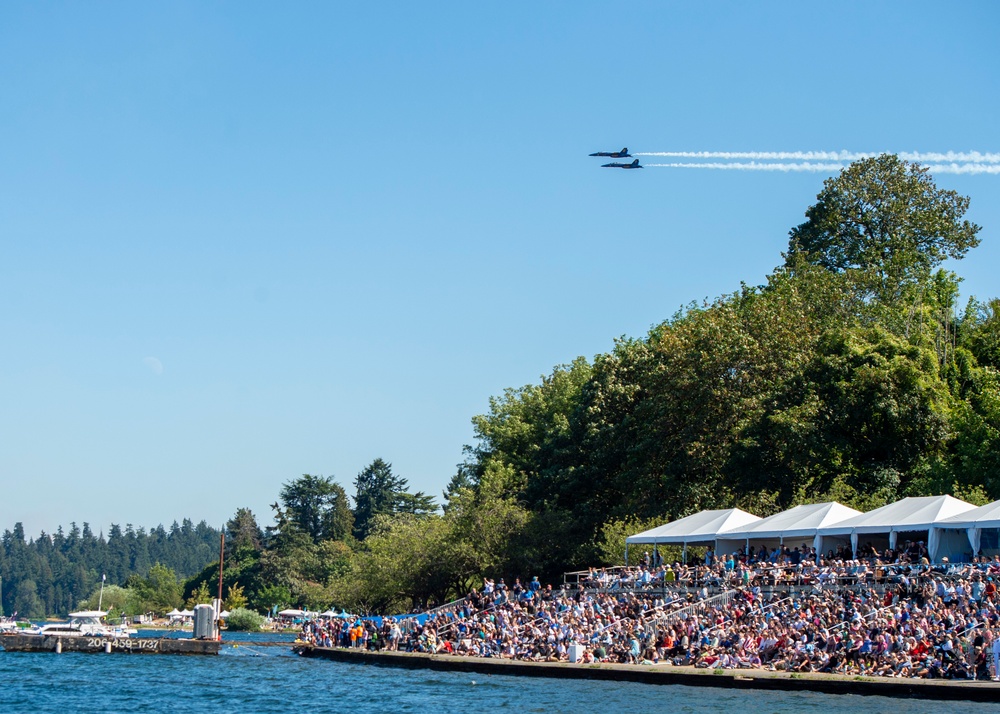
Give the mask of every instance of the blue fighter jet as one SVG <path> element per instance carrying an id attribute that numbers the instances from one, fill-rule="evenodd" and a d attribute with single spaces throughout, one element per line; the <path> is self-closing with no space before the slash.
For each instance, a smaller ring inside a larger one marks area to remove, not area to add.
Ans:
<path id="1" fill-rule="evenodd" d="M 602 165 L 602 167 L 612 168 L 633 169 L 639 169 L 643 168 L 639 163 L 639 159 L 635 159 L 632 163 L 626 163 L 614 162 Z"/>
<path id="2" fill-rule="evenodd" d="M 624 148 L 619 151 L 615 152 L 598 152 L 590 154 L 590 156 L 595 157 L 622 158 L 631 158 L 627 148 Z"/>

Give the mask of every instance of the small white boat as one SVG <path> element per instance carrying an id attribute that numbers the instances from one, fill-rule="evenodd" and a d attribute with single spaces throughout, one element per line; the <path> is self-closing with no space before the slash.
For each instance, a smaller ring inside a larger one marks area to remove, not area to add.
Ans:
<path id="1" fill-rule="evenodd" d="M 102 611 L 79 611 L 81 612 L 70 613 L 68 622 L 49 623 L 26 630 L 25 634 L 34 634 L 46 636 L 75 637 L 113 637 L 117 638 L 128 637 L 136 631 L 123 626 L 117 627 L 106 624 L 103 619 L 107 613 Z"/>
<path id="2" fill-rule="evenodd" d="M 7 632 L 15 632 L 18 630 L 17 623 L 14 619 L 4 617 L 0 617 L 0 633 Z"/>

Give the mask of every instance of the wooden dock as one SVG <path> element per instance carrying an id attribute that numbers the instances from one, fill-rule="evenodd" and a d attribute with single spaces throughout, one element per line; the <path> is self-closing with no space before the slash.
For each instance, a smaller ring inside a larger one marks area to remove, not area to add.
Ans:
<path id="1" fill-rule="evenodd" d="M 221 648 L 222 642 L 215 640 L 164 638 L 78 636 L 49 636 L 20 633 L 5 633 L 0 638 L 0 647 L 9 652 L 74 652 L 97 653 L 217 655 Z"/>

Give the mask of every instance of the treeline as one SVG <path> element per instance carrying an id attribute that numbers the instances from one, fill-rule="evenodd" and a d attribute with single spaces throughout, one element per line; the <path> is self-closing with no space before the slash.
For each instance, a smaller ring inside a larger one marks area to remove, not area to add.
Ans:
<path id="1" fill-rule="evenodd" d="M 106 538 L 103 534 L 95 535 L 87 522 L 80 528 L 74 522 L 66 532 L 60 527 L 53 536 L 42 532 L 37 538 L 26 539 L 21 523 L 4 532 L 0 549 L 0 571 L 3 613 L 26 618 L 38 618 L 53 614 L 65 614 L 72 611 L 100 585 L 103 575 L 109 584 L 124 584 L 130 577 L 147 576 L 156 563 L 169 570 L 176 583 L 176 576 L 187 577 L 200 571 L 208 561 L 218 557 L 220 532 L 203 522 L 196 525 L 186 518 L 179 524 L 174 522 L 168 530 L 161 525 L 147 531 L 141 527 L 112 525 Z"/>

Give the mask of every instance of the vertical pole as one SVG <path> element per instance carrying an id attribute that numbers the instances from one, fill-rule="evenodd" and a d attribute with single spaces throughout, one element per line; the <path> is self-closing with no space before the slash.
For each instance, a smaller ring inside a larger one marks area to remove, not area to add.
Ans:
<path id="1" fill-rule="evenodd" d="M 222 610 L 223 594 L 223 574 L 224 556 L 225 534 L 224 528 L 220 536 L 220 552 L 219 573 L 218 592 L 219 610 L 216 614 L 217 620 L 216 619 L 217 639 L 221 640 L 221 619 L 219 616 Z"/>

